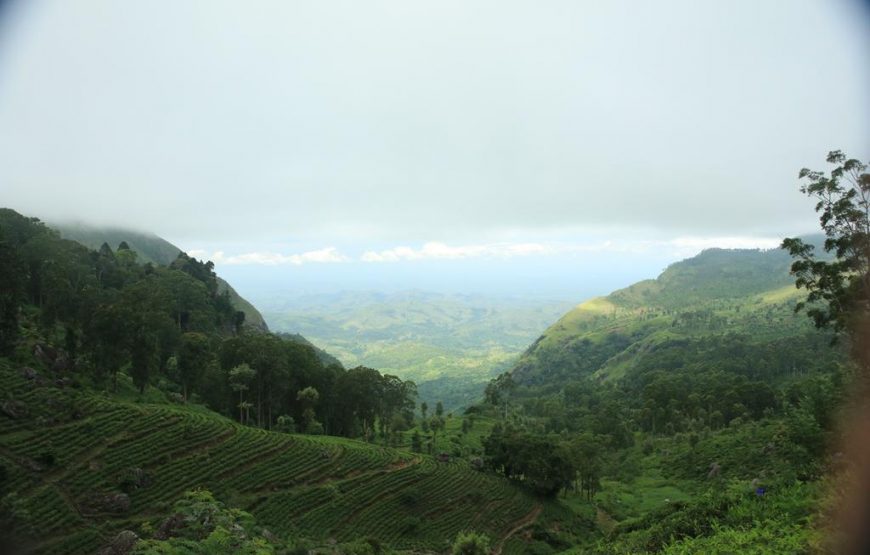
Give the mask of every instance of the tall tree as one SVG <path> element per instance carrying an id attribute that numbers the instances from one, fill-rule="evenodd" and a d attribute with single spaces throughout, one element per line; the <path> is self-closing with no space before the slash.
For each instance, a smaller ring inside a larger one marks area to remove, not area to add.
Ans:
<path id="1" fill-rule="evenodd" d="M 796 286 L 808 290 L 807 303 L 798 304 L 798 310 L 804 309 L 818 327 L 832 327 L 835 331 L 856 333 L 867 328 L 870 311 L 870 174 L 866 173 L 867 165 L 856 159 L 849 159 L 840 150 L 828 153 L 827 162 L 836 167 L 828 174 L 803 168 L 798 176 L 807 182 L 800 191 L 818 201 L 814 209 L 820 214 L 820 226 L 826 236 L 823 250 L 834 255 L 834 260 L 821 260 L 814 254 L 814 246 L 796 238 L 785 239 L 781 246 L 797 259 L 790 269 L 796 277 Z"/>
<path id="2" fill-rule="evenodd" d="M 235 391 L 239 393 L 239 419 L 240 423 L 247 423 L 247 411 L 252 405 L 244 400 L 244 393 L 249 389 L 249 385 L 255 376 L 256 371 L 246 363 L 242 363 L 232 369 L 229 373 L 229 380 L 231 388 Z"/>
<path id="3" fill-rule="evenodd" d="M 317 423 L 314 408 L 317 404 L 320 398 L 318 391 L 313 387 L 308 386 L 297 393 L 297 400 L 302 408 L 302 413 L 304 429 L 305 433 L 316 433 Z"/>
<path id="4" fill-rule="evenodd" d="M 24 285 L 24 266 L 13 246 L 3 239 L 2 229 L 0 229 L 0 284 L 3 284 L 0 288 L 0 354 L 7 354 L 12 351 L 18 336 L 18 317 L 19 307 L 23 299 Z"/>
<path id="5" fill-rule="evenodd" d="M 194 332 L 189 332 L 182 335 L 181 344 L 178 355 L 178 369 L 184 398 L 187 399 L 192 388 L 196 386 L 212 358 L 208 337 L 203 334 Z"/>

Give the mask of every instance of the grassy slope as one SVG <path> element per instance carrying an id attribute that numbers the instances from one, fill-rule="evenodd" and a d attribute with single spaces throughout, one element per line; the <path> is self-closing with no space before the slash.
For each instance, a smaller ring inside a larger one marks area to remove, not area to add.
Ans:
<path id="1" fill-rule="evenodd" d="M 114 249 L 124 240 L 138 255 L 140 262 L 149 262 L 160 265 L 167 265 L 174 261 L 181 251 L 178 247 L 156 235 L 119 228 L 104 228 L 94 227 L 82 224 L 50 224 L 53 228 L 58 230 L 64 238 L 73 240 L 93 249 L 99 249 L 102 244 L 107 243 Z M 229 291 L 231 302 L 236 309 L 245 313 L 245 322 L 254 328 L 262 330 L 268 330 L 266 323 L 259 311 L 249 302 L 238 294 L 226 281 L 218 277 L 219 292 Z"/>
<path id="2" fill-rule="evenodd" d="M 513 370 L 517 379 L 531 383 L 547 383 L 553 377 L 566 377 L 593 374 L 602 379 L 620 378 L 646 353 L 667 341 L 733 333 L 748 334 L 756 343 L 806 333 L 812 328 L 806 317 L 794 314 L 793 308 L 800 295 L 788 273 L 789 259 L 786 254 L 778 251 L 731 250 L 711 249 L 691 259 L 672 265 L 657 280 L 645 280 L 605 297 L 592 299 L 577 306 L 552 325 L 524 354 Z"/>
<path id="3" fill-rule="evenodd" d="M 8 398 L 23 403 L 28 416 L 15 419 L 0 414 L 0 460 L 9 474 L 0 489 L 18 494 L 20 522 L 33 550 L 42 553 L 90 553 L 121 529 L 131 529 L 146 537 L 159 524 L 172 502 L 188 489 L 206 486 L 225 502 L 251 511 L 259 521 L 275 532 L 306 537 L 325 543 L 331 538 L 341 541 L 359 537 L 376 537 L 393 548 L 416 550 L 444 550 L 447 540 L 463 529 L 478 529 L 499 541 L 526 518 L 544 509 L 535 526 L 573 530 L 589 529 L 560 504 L 540 501 L 505 480 L 472 470 L 464 459 L 440 464 L 432 458 L 346 439 L 282 434 L 242 426 L 199 407 L 135 402 L 53 385 L 50 379 L 40 384 L 29 382 L 0 358 L 0 385 Z M 130 511 L 115 513 L 98 503 L 99 495 L 120 492 L 122 479 L 133 467 L 144 470 L 149 483 L 129 491 Z M 505 552 L 524 552 L 524 543 L 513 536 L 505 545 Z M 52 453 L 54 464 L 45 464 L 44 453 Z"/>

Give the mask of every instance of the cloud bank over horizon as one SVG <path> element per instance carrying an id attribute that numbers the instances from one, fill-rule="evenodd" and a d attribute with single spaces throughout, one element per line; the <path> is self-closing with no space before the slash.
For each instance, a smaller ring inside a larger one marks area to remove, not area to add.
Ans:
<path id="1" fill-rule="evenodd" d="M 269 251 L 247 252 L 227 255 L 223 250 L 211 251 L 204 249 L 189 249 L 188 254 L 198 258 L 211 260 L 217 265 L 240 266 L 248 265 L 257 266 L 350 263 L 389 263 L 442 260 L 491 259 L 505 259 L 534 256 L 558 256 L 591 253 L 637 254 L 656 250 L 675 257 L 688 257 L 708 248 L 743 249 L 771 249 L 779 246 L 780 238 L 728 237 L 699 238 L 695 237 L 679 237 L 671 240 L 635 240 L 631 241 L 611 240 L 595 243 L 580 244 L 531 242 L 515 243 L 466 244 L 452 245 L 436 241 L 427 242 L 418 247 L 398 246 L 382 250 L 365 250 L 357 256 L 347 255 L 335 246 L 297 253 L 282 253 Z"/>
<path id="2" fill-rule="evenodd" d="M 811 203 L 797 192 L 800 167 L 823 168 L 826 151 L 837 148 L 860 157 L 870 149 L 868 89 L 870 74 L 867 12 L 852 0 L 769 2 L 698 2 L 452 1 L 420 3 L 380 0 L 370 2 L 216 1 L 205 4 L 182 0 L 65 2 L 48 0 L 9 2 L 0 13 L 0 185 L 3 205 L 47 219 L 77 218 L 96 224 L 124 224 L 190 243 L 237 240 L 249 245 L 238 252 L 264 264 L 306 264 L 307 247 L 288 255 L 269 253 L 258 243 L 292 235 L 311 245 L 339 245 L 348 238 L 386 246 L 371 250 L 370 259 L 451 258 L 454 246 L 526 241 L 507 237 L 616 226 L 642 239 L 650 228 L 668 236 L 773 236 L 806 232 L 816 226 Z M 433 237 L 452 247 L 424 247 Z"/>

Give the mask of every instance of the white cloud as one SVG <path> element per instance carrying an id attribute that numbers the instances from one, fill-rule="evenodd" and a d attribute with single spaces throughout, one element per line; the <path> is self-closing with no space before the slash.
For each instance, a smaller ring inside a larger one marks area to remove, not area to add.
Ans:
<path id="1" fill-rule="evenodd" d="M 270 266 L 291 264 L 292 265 L 300 265 L 308 263 L 337 263 L 346 262 L 351 259 L 340 253 L 335 247 L 328 247 L 322 249 L 304 252 L 299 254 L 284 254 L 266 251 L 259 251 L 227 256 L 223 251 L 215 251 L 210 257 L 204 250 L 192 250 L 188 253 L 193 257 L 210 259 L 217 264 L 232 265 L 266 265 Z"/>
<path id="2" fill-rule="evenodd" d="M 443 259 L 492 258 L 507 258 L 527 256 L 548 256 L 600 252 L 644 253 L 656 250 L 664 250 L 680 257 L 688 257 L 708 248 L 768 249 L 777 247 L 781 239 L 769 238 L 737 237 L 680 237 L 672 240 L 608 240 L 596 243 L 544 243 L 534 242 L 512 243 L 474 244 L 454 246 L 439 242 L 429 242 L 418 248 L 403 246 L 377 251 L 370 250 L 363 253 L 360 259 L 364 262 L 392 262 Z"/>
<path id="3" fill-rule="evenodd" d="M 453 246 L 438 242 L 429 242 L 418 248 L 404 246 L 378 251 L 365 251 L 360 259 L 365 262 L 391 262 L 433 259 L 501 258 L 509 258 L 521 256 L 544 255 L 552 255 L 609 250 L 612 246 L 611 241 L 598 244 L 585 244 L 540 243 L 536 242 L 473 244 Z"/>
<path id="4" fill-rule="evenodd" d="M 714 238 L 692 237 L 682 237 L 667 241 L 673 255 L 679 258 L 687 258 L 693 256 L 703 250 L 711 248 L 736 249 L 771 249 L 776 248 L 781 244 L 781 239 L 776 238 L 740 237 L 718 237 Z"/>
<path id="5" fill-rule="evenodd" d="M 669 242 L 676 247 L 701 250 L 709 248 L 744 249 L 752 249 L 759 248 L 764 249 L 777 248 L 781 242 L 781 239 L 773 238 L 735 237 L 701 238 L 699 237 L 680 237 Z"/>
<path id="6" fill-rule="evenodd" d="M 197 258 L 211 260 L 220 265 L 300 265 L 314 263 L 342 263 L 346 262 L 385 263 L 432 260 L 495 259 L 535 256 L 558 256 L 581 255 L 585 253 L 617 253 L 640 254 L 657 251 L 666 252 L 677 258 L 690 257 L 707 248 L 738 248 L 743 249 L 760 248 L 765 249 L 777 247 L 781 240 L 774 238 L 730 237 L 687 237 L 664 240 L 617 239 L 586 243 L 576 242 L 516 242 L 478 243 L 454 245 L 436 241 L 427 242 L 418 247 L 398 246 L 381 250 L 366 250 L 358 257 L 346 256 L 334 246 L 293 254 L 286 254 L 267 250 L 228 255 L 222 250 L 209 251 L 202 249 L 189 250 L 188 254 Z"/>
<path id="7" fill-rule="evenodd" d="M 458 259 L 488 257 L 502 257 L 521 256 L 531 254 L 541 254 L 552 251 L 552 246 L 536 243 L 506 244 L 476 244 L 452 246 L 439 242 L 428 242 L 418 249 L 402 246 L 380 251 L 365 251 L 360 259 L 365 262 L 386 262 L 409 261 L 431 259 Z"/>

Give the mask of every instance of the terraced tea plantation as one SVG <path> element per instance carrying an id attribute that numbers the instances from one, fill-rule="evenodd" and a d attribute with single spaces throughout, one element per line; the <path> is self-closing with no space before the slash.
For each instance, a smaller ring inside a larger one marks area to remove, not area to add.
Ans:
<path id="1" fill-rule="evenodd" d="M 142 404 L 112 400 L 39 378 L 25 378 L 20 370 L 0 365 L 0 386 L 5 395 L 0 420 L 0 462 L 6 471 L 0 490 L 17 532 L 33 539 L 29 549 L 41 553 L 92 553 L 121 530 L 129 529 L 144 537 L 156 528 L 179 496 L 190 489 L 207 488 L 226 504 L 248 510 L 273 533 L 289 537 L 304 537 L 326 545 L 358 538 L 375 538 L 392 549 L 443 552 L 462 529 L 487 533 L 498 551 L 522 553 L 526 547 L 523 531 L 533 527 L 545 530 L 583 529 L 571 512 L 558 503 L 542 501 L 504 480 L 472 469 L 466 460 L 439 462 L 430 457 L 333 437 L 283 434 L 245 427 L 198 407 Z"/>

